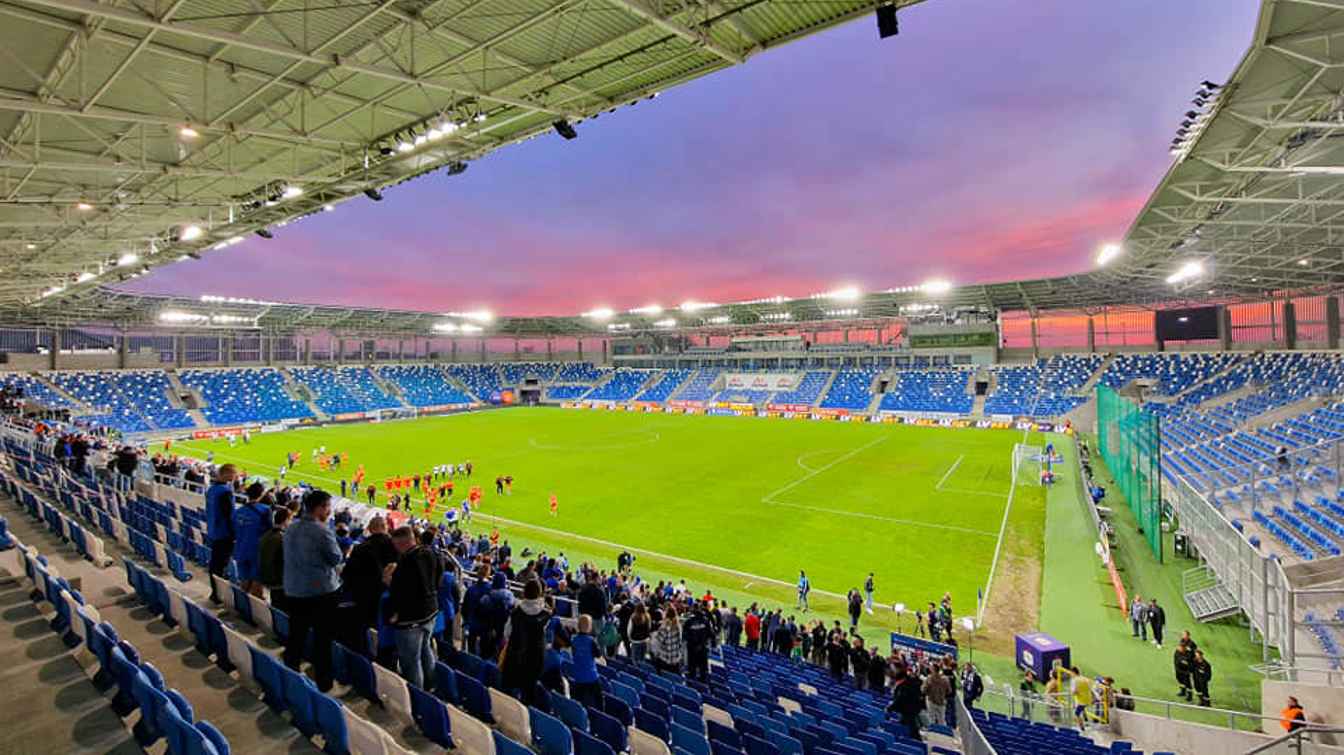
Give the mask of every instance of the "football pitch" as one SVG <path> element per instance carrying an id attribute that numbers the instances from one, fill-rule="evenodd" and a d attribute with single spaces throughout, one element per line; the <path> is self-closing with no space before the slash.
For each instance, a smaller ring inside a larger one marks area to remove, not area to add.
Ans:
<path id="1" fill-rule="evenodd" d="M 978 590 L 985 586 L 1007 518 L 1013 446 L 1023 435 L 1013 431 L 534 408 L 513 408 L 376 424 L 340 425 L 256 435 L 231 449 L 225 440 L 183 442 L 173 447 L 198 456 L 213 450 L 217 462 L 237 462 L 248 474 L 274 477 L 287 452 L 296 451 L 302 459 L 289 476 L 333 490 L 362 463 L 384 502 L 382 482 L 386 476 L 424 474 L 435 465 L 471 461 L 485 495 L 473 525 L 499 527 L 504 537 L 534 546 L 605 558 L 626 546 L 661 577 L 685 576 L 693 588 L 790 603 L 800 568 L 807 571 L 817 597 L 848 592 L 875 571 L 878 602 L 887 607 L 901 601 L 912 611 L 950 591 L 959 615 L 973 614 Z M 309 455 L 317 447 L 349 454 L 349 464 L 337 472 L 320 471 Z M 1038 486 L 1019 486 L 1012 505 L 1039 512 L 1044 500 Z M 498 474 L 514 477 L 512 495 L 496 496 L 493 481 Z M 1038 515 L 1027 526 L 1038 551 L 1043 526 Z M 559 498 L 558 515 L 552 516 L 547 501 L 552 492 Z M 461 477 L 454 500 L 465 497 Z"/>

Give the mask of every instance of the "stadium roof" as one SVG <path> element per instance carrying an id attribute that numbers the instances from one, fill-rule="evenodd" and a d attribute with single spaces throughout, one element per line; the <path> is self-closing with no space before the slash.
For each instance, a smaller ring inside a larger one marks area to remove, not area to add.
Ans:
<path id="1" fill-rule="evenodd" d="M 878 4 L 914 5 L 918 0 L 387 0 L 309 4 L 285 0 L 165 0 L 116 4 L 82 0 L 5 0 L 0 12 L 0 307 L 70 296 L 193 254 L 209 253 L 235 239 L 438 169 L 461 170 L 465 163 L 500 147 L 549 131 L 557 120 L 574 124 L 872 11 Z"/>
<path id="2" fill-rule="evenodd" d="M 107 275 L 73 286 L 69 276 L 115 256 L 138 238 L 158 234 L 157 252 L 111 272 L 113 276 L 176 259 L 184 247 L 164 234 L 187 221 L 214 223 L 212 236 L 186 246 L 207 251 L 229 237 L 311 212 L 372 187 L 398 182 L 547 130 L 554 119 L 587 116 L 742 60 L 754 52 L 871 11 L 873 2 L 713 2 L 661 16 L 641 0 L 545 4 L 499 0 L 404 3 L 285 12 L 284 0 L 274 0 L 262 14 L 240 0 L 176 0 L 155 17 L 80 0 L 23 0 L 0 6 L 0 11 L 25 23 L 0 25 L 0 50 L 14 49 L 24 66 L 0 74 L 0 133 L 10 134 L 0 147 L 10 200 L 0 206 L 0 318 L 15 322 L 153 322 L 164 309 L 202 308 L 197 300 L 135 295 L 106 289 Z M 1251 46 L 1230 78 L 1207 86 L 1190 73 L 1191 110 L 1172 114 L 1174 162 L 1134 221 L 1117 256 L 1093 272 L 1062 277 L 954 287 L 946 292 L 911 286 L 842 299 L 769 300 L 667 313 L 625 313 L 614 318 L 637 329 L 673 322 L 677 328 L 902 316 L 929 302 L 978 310 L 1096 309 L 1110 305 L 1162 305 L 1189 299 L 1262 299 L 1274 293 L 1336 291 L 1344 278 L 1344 3 L 1336 0 L 1264 0 Z M 271 303 L 248 311 L 263 328 L 321 327 L 416 332 L 447 322 L 436 314 Z M 487 330 L 507 334 L 606 333 L 603 323 L 574 315 L 549 318 L 499 318 Z M 467 125 L 406 154 L 394 149 L 409 124 L 433 125 L 441 112 Z M 304 194 L 266 206 L 264 192 L 302 183 Z M 576 40 L 564 55 L 548 49 L 556 29 L 571 31 Z M 69 286 L 35 306 L 24 306 L 42 287 Z M 200 141 L 183 141 L 177 130 L 189 123 Z M 237 209 L 242 200 L 263 202 L 256 210 Z"/>

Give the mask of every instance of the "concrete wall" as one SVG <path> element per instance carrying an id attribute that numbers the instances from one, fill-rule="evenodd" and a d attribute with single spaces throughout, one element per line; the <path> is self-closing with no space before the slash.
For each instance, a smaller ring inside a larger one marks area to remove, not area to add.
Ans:
<path id="1" fill-rule="evenodd" d="M 118 368 L 118 356 L 116 352 L 91 352 L 71 354 L 57 354 L 57 368 L 65 370 L 109 370 Z M 4 368 L 15 371 L 33 371 L 49 369 L 51 362 L 51 354 L 8 353 Z M 151 369 L 169 366 L 160 363 L 158 352 L 146 350 L 127 354 L 127 367 L 134 369 Z"/>
<path id="2" fill-rule="evenodd" d="M 1295 696 L 1303 707 L 1309 723 L 1344 727 L 1344 688 L 1289 682 L 1265 680 L 1262 684 L 1262 715 L 1277 716 L 1286 703 L 1287 696 Z M 1318 736 L 1323 742 L 1344 747 L 1344 734 L 1323 734 Z"/>
<path id="3" fill-rule="evenodd" d="M 1271 742 L 1285 732 L 1277 728 L 1273 734 L 1238 731 L 1227 728 L 1166 719 L 1161 717 L 1113 709 L 1111 713 L 1112 729 L 1118 739 L 1132 740 L 1135 748 L 1150 752 L 1171 751 L 1185 755 L 1236 755 Z M 1344 755 L 1344 748 L 1314 744 L 1305 744 L 1301 752 L 1314 755 Z M 1276 709 L 1272 715 L 1279 714 Z"/>

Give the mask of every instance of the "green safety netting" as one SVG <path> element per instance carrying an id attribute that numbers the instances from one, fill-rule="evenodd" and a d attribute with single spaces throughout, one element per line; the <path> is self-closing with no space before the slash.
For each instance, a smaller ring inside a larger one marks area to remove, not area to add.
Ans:
<path id="1" fill-rule="evenodd" d="M 1142 409 L 1138 404 L 1106 386 L 1097 386 L 1097 419 L 1099 451 L 1131 509 L 1156 558 L 1162 561 L 1161 514 L 1161 462 L 1159 417 Z"/>

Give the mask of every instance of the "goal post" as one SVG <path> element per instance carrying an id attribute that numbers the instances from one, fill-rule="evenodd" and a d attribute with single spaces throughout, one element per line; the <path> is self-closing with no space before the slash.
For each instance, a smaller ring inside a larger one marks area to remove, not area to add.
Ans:
<path id="1" fill-rule="evenodd" d="M 1039 446 L 1022 443 L 1015 443 L 1013 450 L 1012 481 L 1014 486 L 1021 484 L 1041 484 L 1041 478 L 1042 466 L 1045 462 L 1044 449 Z"/>

